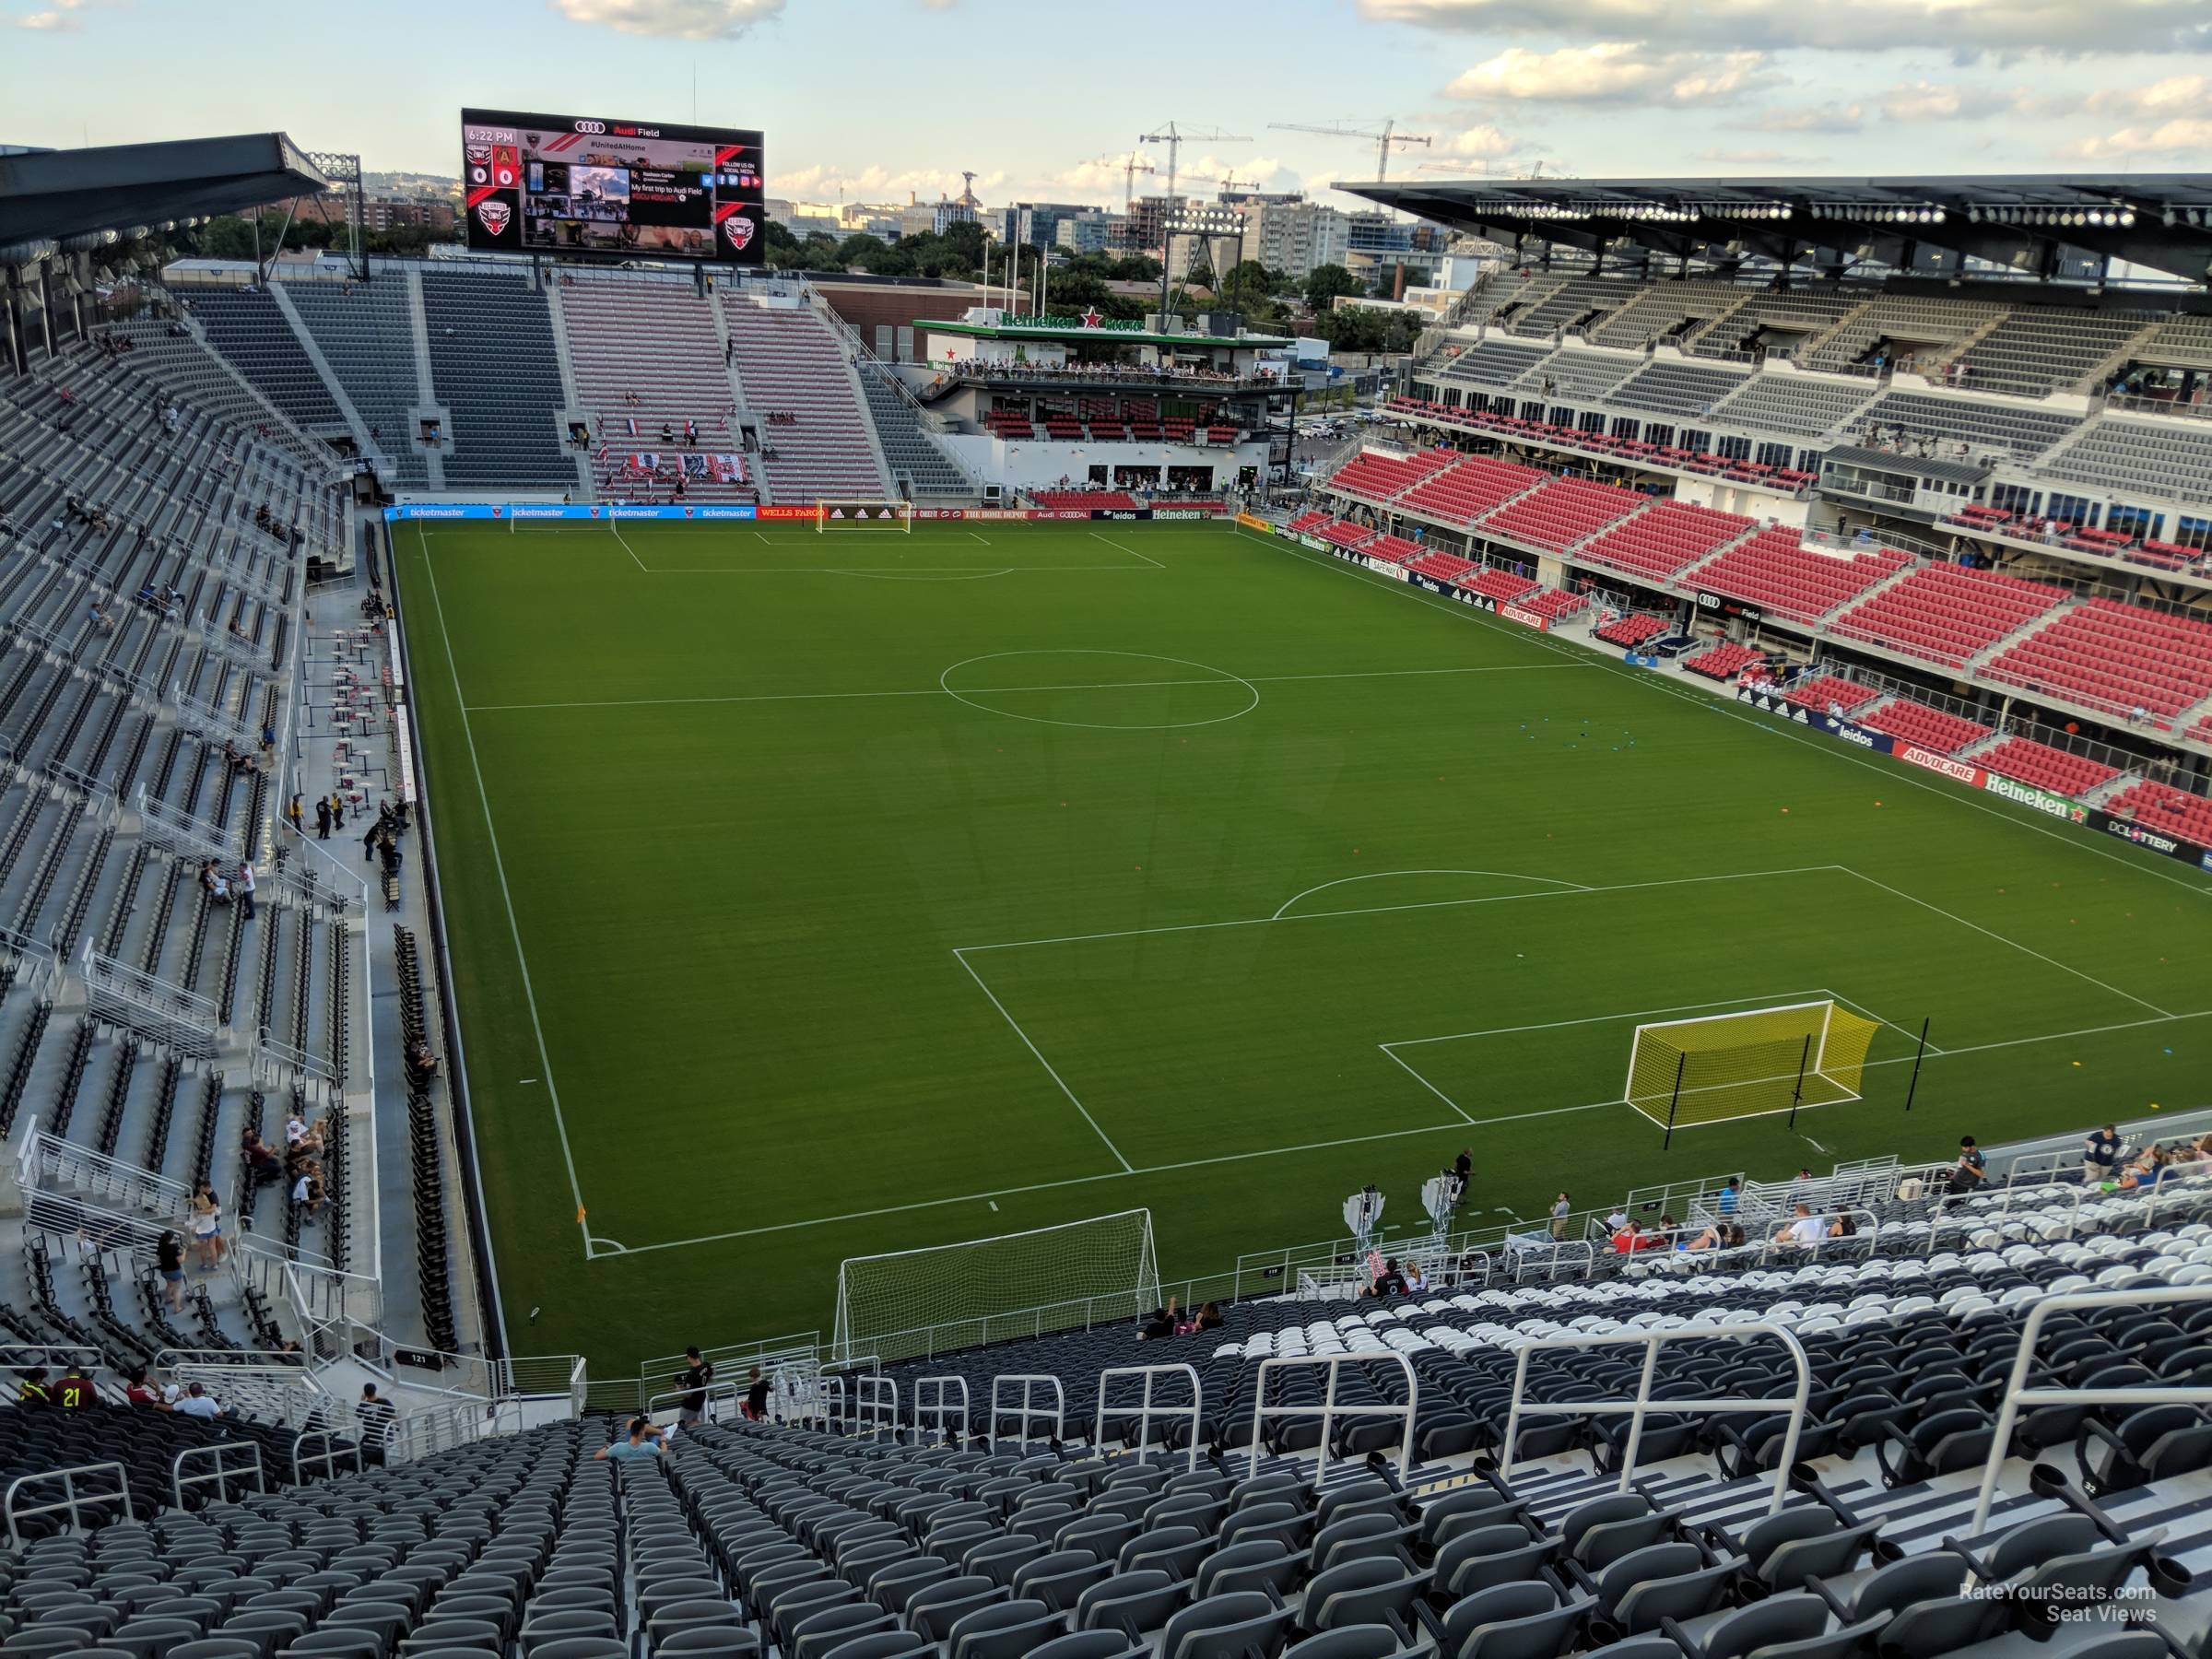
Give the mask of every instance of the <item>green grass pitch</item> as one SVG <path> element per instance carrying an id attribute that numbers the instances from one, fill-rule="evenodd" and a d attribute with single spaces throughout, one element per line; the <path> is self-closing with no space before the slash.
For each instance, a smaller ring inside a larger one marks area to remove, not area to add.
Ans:
<path id="1" fill-rule="evenodd" d="M 1468 1145 L 1478 1170 L 1469 1218 L 1537 1215 L 1560 1187 L 1593 1204 L 1652 1180 L 1898 1151 L 1916 1156 L 2212 1098 L 2212 888 L 2191 872 L 1340 564 L 1223 525 L 978 524 L 820 535 L 811 526 L 395 527 L 395 549 L 494 1247 L 516 1350 L 586 1352 L 599 1376 L 682 1347 L 829 1327 L 840 1259 L 1149 1206 L 1165 1277 L 1217 1271 L 1246 1250 L 1334 1235 L 1342 1196 L 1372 1179 L 1411 1220 L 1420 1182 Z M 1677 1133 L 1673 1149 L 1620 1099 L 1636 1023 L 1824 996 L 1882 1021 L 1860 1103 Z M 1911 1118 L 1900 1111 L 1921 1019 L 1934 1043 Z"/>

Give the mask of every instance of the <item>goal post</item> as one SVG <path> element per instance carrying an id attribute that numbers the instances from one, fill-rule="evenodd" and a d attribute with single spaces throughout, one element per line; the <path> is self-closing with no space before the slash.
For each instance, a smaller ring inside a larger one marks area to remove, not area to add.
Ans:
<path id="1" fill-rule="evenodd" d="M 1135 1320 L 1159 1304 L 1160 1294 L 1150 1212 L 1138 1208 L 1064 1224 L 944 1245 L 845 1259 L 840 1269 L 831 1356 L 834 1363 L 873 1359 L 887 1362 L 1073 1326 Z"/>
<path id="2" fill-rule="evenodd" d="M 1624 1099 L 1629 1105 L 1667 1131 L 1830 1104 L 1860 1100 L 1863 1068 L 1879 1024 L 1827 999 L 1681 1020 L 1641 1024 L 1635 1028 Z"/>
<path id="3" fill-rule="evenodd" d="M 825 534 L 832 530 L 890 530 L 912 534 L 914 512 L 910 501 L 877 499 L 826 499 L 817 502 L 817 530 Z"/>

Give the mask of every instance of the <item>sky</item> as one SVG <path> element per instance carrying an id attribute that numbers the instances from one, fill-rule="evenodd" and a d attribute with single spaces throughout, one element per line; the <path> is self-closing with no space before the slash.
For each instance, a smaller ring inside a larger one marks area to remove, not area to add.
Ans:
<path id="1" fill-rule="evenodd" d="M 280 128 L 308 148 L 359 152 L 367 170 L 459 172 L 457 110 L 465 105 L 559 114 L 765 128 L 770 194 L 811 202 L 930 200 L 959 191 L 964 168 L 986 205 L 1037 199 L 1120 205 L 1130 151 L 1161 171 L 1136 178 L 1139 193 L 1163 186 L 1168 147 L 1140 140 L 1169 124 L 1220 135 L 1182 146 L 1180 176 L 1204 194 L 1223 179 L 1359 205 L 1328 186 L 1375 174 L 1372 140 L 1276 130 L 1277 122 L 1399 130 L 1430 141 L 1394 149 L 1392 176 L 1561 173 L 1589 177 L 2186 171 L 2212 168 L 2212 0 L 1124 0 L 1117 7 L 991 0 L 395 0 L 341 9 L 323 0 L 0 0 L 0 142 L 66 147 Z"/>

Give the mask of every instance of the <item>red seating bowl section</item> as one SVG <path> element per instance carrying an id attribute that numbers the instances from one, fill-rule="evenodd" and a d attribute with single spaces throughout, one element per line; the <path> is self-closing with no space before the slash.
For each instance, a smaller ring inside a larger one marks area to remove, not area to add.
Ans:
<path id="1" fill-rule="evenodd" d="M 1318 526 L 1330 521 L 1331 515 L 1324 511 L 1312 510 L 1298 515 L 1289 522 L 1288 528 L 1294 533 L 1312 533 Z"/>
<path id="2" fill-rule="evenodd" d="M 1829 625 L 1835 634 L 1869 641 L 1906 654 L 1956 668 L 2030 620 L 2061 603 L 2069 595 L 2061 588 L 1956 565 L 1934 565 L 1911 573 L 1877 595 L 1845 611 Z"/>
<path id="3" fill-rule="evenodd" d="M 2196 742 L 2212 745 L 2212 715 L 2207 715 L 2198 721 L 2183 735 L 2186 737 Z"/>
<path id="4" fill-rule="evenodd" d="M 1754 527 L 1753 519 L 1679 501 L 1656 501 L 1579 548 L 1577 557 L 1653 578 L 1666 578 L 1712 553 Z"/>
<path id="5" fill-rule="evenodd" d="M 1950 714 L 1905 698 L 1897 698 L 1869 713 L 1857 717 L 1860 724 L 1947 757 L 1988 735 L 1992 728 L 1966 718 Z"/>
<path id="6" fill-rule="evenodd" d="M 2183 710 L 2212 694 L 2212 624 L 2148 610 L 2112 600 L 2094 599 L 2074 607 L 1993 660 L 1983 671 L 1988 677 L 2054 695 L 2086 706 L 2124 716 L 2139 707 L 2164 727 Z"/>
<path id="7" fill-rule="evenodd" d="M 1825 712 L 1832 703 L 1848 714 L 1869 704 L 1882 694 L 1877 690 L 1838 676 L 1824 675 L 1800 683 L 1784 693 L 1788 700 L 1817 711 Z"/>
<path id="8" fill-rule="evenodd" d="M 1055 511 L 1077 511 L 1089 509 L 1115 511 L 1135 511 L 1144 504 L 1131 494 L 1120 491 L 1072 490 L 1030 490 L 1030 498 L 1039 508 Z"/>
<path id="9" fill-rule="evenodd" d="M 1586 596 L 1557 589 L 1546 589 L 1513 602 L 1521 608 L 1531 611 L 1554 621 L 1574 614 L 1586 607 L 1589 602 Z"/>
<path id="10" fill-rule="evenodd" d="M 1501 569 L 1493 567 L 1482 570 L 1477 576 L 1460 581 L 1459 586 L 1502 602 L 1514 602 L 1536 589 L 1538 584 L 1529 577 Z"/>
<path id="11" fill-rule="evenodd" d="M 1794 527 L 1771 526 L 1690 572 L 1683 581 L 1760 606 L 1771 612 L 1802 620 L 1814 620 L 1862 594 L 1910 562 L 1906 555 L 1888 549 L 1860 554 L 1830 555 L 1804 547 Z"/>
<path id="12" fill-rule="evenodd" d="M 1635 613 L 1621 617 L 1594 629 L 1594 637 L 1632 651 L 1667 630 L 1670 625 L 1667 619 L 1641 613 Z"/>
<path id="13" fill-rule="evenodd" d="M 1341 520 L 1331 520 L 1312 532 L 1322 539 L 1344 548 L 1356 550 L 1373 538 L 1375 534 L 1371 529 Z"/>
<path id="14" fill-rule="evenodd" d="M 2119 769 L 2023 737 L 2014 736 L 1973 757 L 1974 761 L 1991 771 L 2066 796 L 2079 797 L 2118 775 Z"/>
<path id="15" fill-rule="evenodd" d="M 1426 478 L 1399 499 L 1403 507 L 1465 525 L 1544 480 L 1547 476 L 1538 470 L 1488 457 L 1471 457 Z"/>
<path id="16" fill-rule="evenodd" d="M 2212 800 L 2146 779 L 2130 785 L 2105 802 L 2105 809 L 2123 818 L 2131 812 L 2138 824 L 2204 845 L 2212 845 Z"/>
<path id="17" fill-rule="evenodd" d="M 1749 646 L 1730 642 L 1723 642 L 1684 662 L 1684 668 L 1718 680 L 1732 680 L 1744 667 L 1763 659 L 1763 653 Z"/>
<path id="18" fill-rule="evenodd" d="M 1328 488 L 1376 500 L 1388 499 L 1460 458 L 1455 452 L 1446 449 L 1403 457 L 1365 451 L 1331 477 Z"/>
<path id="19" fill-rule="evenodd" d="M 1482 532 L 1561 553 L 1576 541 L 1618 521 L 1645 504 L 1650 498 L 1609 486 L 1554 478 L 1530 493 L 1487 515 L 1477 526 Z"/>

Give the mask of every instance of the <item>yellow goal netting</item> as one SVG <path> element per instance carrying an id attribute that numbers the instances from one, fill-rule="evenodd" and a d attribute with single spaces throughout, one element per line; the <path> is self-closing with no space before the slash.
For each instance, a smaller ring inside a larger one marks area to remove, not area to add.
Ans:
<path id="1" fill-rule="evenodd" d="M 1636 1027 L 1625 1097 L 1629 1105 L 1668 1130 L 1859 1100 L 1864 1065 L 1879 1025 L 1829 999 Z"/>

